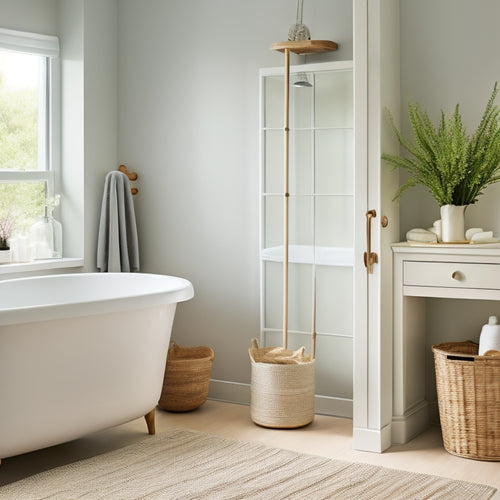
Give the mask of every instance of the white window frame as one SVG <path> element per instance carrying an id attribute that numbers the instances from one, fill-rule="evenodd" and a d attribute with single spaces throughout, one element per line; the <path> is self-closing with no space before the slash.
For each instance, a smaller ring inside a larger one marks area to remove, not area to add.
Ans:
<path id="1" fill-rule="evenodd" d="M 0 182 L 34 182 L 45 181 L 47 186 L 47 197 L 53 196 L 60 181 L 61 170 L 60 155 L 61 142 L 60 131 L 61 89 L 60 80 L 60 47 L 58 37 L 54 36 L 8 29 L 0 28 L 0 48 L 6 50 L 45 56 L 47 60 L 45 73 L 47 84 L 46 88 L 47 110 L 45 114 L 46 138 L 40 153 L 46 169 L 29 171 L 10 170 L 0 171 Z M 0 279 L 5 275 L 14 273 L 18 276 L 28 275 L 32 272 L 49 271 L 53 269 L 81 267 L 83 263 L 83 258 L 67 257 L 60 259 L 54 259 L 21 263 L 7 264 L 0 266 Z"/>
<path id="2" fill-rule="evenodd" d="M 60 142 L 54 131 L 59 129 L 56 123 L 57 119 L 55 111 L 59 106 L 60 96 L 55 76 L 59 73 L 59 38 L 54 36 L 0 28 L 0 49 L 35 55 L 46 56 L 46 61 L 42 75 L 45 80 L 45 94 L 41 100 L 46 102 L 43 124 L 45 130 L 43 141 L 39 141 L 39 147 L 38 170 L 26 171 L 16 170 L 0 171 L 0 182 L 35 182 L 44 181 L 47 188 L 46 197 L 54 196 L 55 188 L 56 174 L 59 170 L 59 165 L 56 165 L 56 159 L 58 155 L 54 154 Z M 42 165 L 44 169 L 40 169 Z"/>

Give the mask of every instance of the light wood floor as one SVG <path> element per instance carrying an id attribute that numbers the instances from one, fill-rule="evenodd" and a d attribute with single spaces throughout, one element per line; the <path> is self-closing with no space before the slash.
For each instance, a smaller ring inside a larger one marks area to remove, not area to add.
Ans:
<path id="1" fill-rule="evenodd" d="M 406 445 L 394 446 L 382 454 L 360 452 L 352 449 L 352 420 L 317 415 L 311 425 L 300 429 L 288 430 L 267 429 L 255 425 L 250 419 L 250 410 L 248 406 L 211 401 L 207 401 L 203 406 L 192 412 L 184 413 L 170 413 L 156 409 L 156 428 L 159 433 L 171 427 L 192 429 L 241 440 L 258 441 L 269 445 L 327 457 L 372 464 L 487 484 L 500 490 L 500 462 L 486 462 L 464 459 L 450 455 L 443 449 L 440 430 L 435 426 Z M 142 439 L 147 431 L 144 419 L 137 420 L 66 444 L 3 460 L 0 469 L 0 485 L 9 483 L 38 472 L 122 447 Z M 500 491 L 496 492 L 494 499 L 500 499 Z"/>

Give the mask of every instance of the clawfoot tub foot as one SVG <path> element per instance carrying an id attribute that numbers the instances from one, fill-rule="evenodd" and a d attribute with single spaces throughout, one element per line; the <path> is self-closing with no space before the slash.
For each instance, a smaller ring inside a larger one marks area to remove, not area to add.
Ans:
<path id="1" fill-rule="evenodd" d="M 154 409 L 144 416 L 144 417 L 146 421 L 148 429 L 148 431 L 150 435 L 154 435 L 155 433 L 155 409 Z"/>

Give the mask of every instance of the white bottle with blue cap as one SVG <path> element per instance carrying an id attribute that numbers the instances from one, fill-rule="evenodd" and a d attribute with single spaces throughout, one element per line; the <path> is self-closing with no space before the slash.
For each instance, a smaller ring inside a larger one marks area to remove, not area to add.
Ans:
<path id="1" fill-rule="evenodd" d="M 495 316 L 490 316 L 487 324 L 483 326 L 481 331 L 479 345 L 479 350 L 478 354 L 483 355 L 486 351 L 491 350 L 496 350 L 500 351 L 500 326 L 498 323 L 498 318 Z"/>

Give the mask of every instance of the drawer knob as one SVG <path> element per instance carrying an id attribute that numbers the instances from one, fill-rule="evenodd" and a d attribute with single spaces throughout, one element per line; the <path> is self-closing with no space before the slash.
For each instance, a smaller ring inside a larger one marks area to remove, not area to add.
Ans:
<path id="1" fill-rule="evenodd" d="M 452 274 L 452 279 L 459 281 L 462 279 L 462 275 L 461 275 L 460 271 L 454 271 Z"/>

